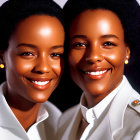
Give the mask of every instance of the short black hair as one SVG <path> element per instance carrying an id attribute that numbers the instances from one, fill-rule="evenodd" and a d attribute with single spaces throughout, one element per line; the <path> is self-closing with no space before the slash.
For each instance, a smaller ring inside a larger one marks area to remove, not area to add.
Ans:
<path id="1" fill-rule="evenodd" d="M 38 15 L 43 14 L 56 17 L 61 23 L 64 27 L 63 13 L 63 9 L 62 11 L 61 7 L 51 0 L 9 0 L 3 4 L 0 8 L 0 50 L 5 51 L 8 47 L 8 45 L 9 39 L 11 35 L 14 31 L 15 27 L 19 22 L 32 15 Z M 36 22 L 38 22 L 37 20 Z"/>
<path id="2" fill-rule="evenodd" d="M 64 6 L 63 8 L 64 14 L 66 34 L 66 39 L 65 43 L 67 47 L 69 44 L 69 34 L 68 34 L 71 23 L 76 16 L 82 12 L 89 9 L 89 10 L 100 9 L 104 9 L 109 10 L 115 13 L 119 18 L 122 24 L 124 31 L 125 42 L 129 45 L 131 51 L 129 64 L 125 66 L 124 74 L 125 74 L 133 87 L 140 92 L 140 77 L 140 61 L 139 63 L 140 57 L 140 6 L 136 0 L 68 0 Z M 68 47 L 66 48 L 65 46 L 65 50 L 69 48 Z"/>
<path id="3" fill-rule="evenodd" d="M 119 18 L 123 26 L 124 32 L 125 41 L 130 47 L 130 49 L 138 45 L 138 47 L 140 43 L 139 39 L 140 40 L 140 19 L 137 18 L 139 18 L 140 11 L 140 7 L 136 0 L 68 0 L 63 9 L 64 10 L 64 14 L 66 26 L 66 30 L 68 30 L 70 25 L 72 21 L 77 15 L 86 10 L 91 9 L 91 10 L 98 9 L 104 9 L 109 10 L 115 13 Z"/>

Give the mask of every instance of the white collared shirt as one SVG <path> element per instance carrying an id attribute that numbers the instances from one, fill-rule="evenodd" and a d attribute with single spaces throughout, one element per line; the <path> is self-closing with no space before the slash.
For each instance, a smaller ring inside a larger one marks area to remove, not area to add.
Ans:
<path id="1" fill-rule="evenodd" d="M 47 125 L 46 122 L 48 120 L 49 114 L 46 108 L 46 104 L 41 104 L 39 111 L 37 116 L 36 123 L 35 123 L 29 128 L 27 132 L 24 129 L 19 122 L 15 116 L 7 103 L 7 102 L 4 96 L 4 92 L 6 85 L 6 83 L 5 83 L 0 86 L 0 139 L 3 140 L 46 140 L 47 135 L 46 127 L 48 127 L 51 125 Z M 54 118 L 58 115 L 59 116 L 60 116 L 59 111 L 54 109 L 56 108 L 50 103 L 48 103 L 50 109 L 52 106 L 52 111 L 56 112 L 55 116 L 51 114 L 51 117 Z M 51 132 L 53 129 L 52 125 L 50 128 Z M 54 125 L 55 120 L 51 123 Z M 50 129 L 48 128 L 47 128 L 48 131 Z M 56 119 L 57 121 L 57 118 Z"/>
<path id="2" fill-rule="evenodd" d="M 84 92 L 81 98 L 80 105 L 83 118 L 89 123 L 89 127 L 88 125 L 87 127 L 83 133 L 80 140 L 85 140 L 90 132 L 90 130 L 94 128 L 95 124 L 94 126 L 95 123 L 103 113 L 112 101 L 118 92 L 121 88 L 126 79 L 125 80 L 125 76 L 123 76 L 123 79 L 117 88 L 116 88 L 108 95 L 101 101 L 95 106 L 89 109 L 85 106 L 86 104 L 86 100 L 84 94 Z"/>

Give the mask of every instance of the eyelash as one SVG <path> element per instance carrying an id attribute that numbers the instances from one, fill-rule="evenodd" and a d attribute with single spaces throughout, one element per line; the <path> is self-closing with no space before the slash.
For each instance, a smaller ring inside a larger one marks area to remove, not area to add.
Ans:
<path id="1" fill-rule="evenodd" d="M 87 47 L 87 44 L 86 43 L 82 43 L 78 42 L 73 44 L 72 43 L 72 47 L 77 48 L 83 48 Z"/>
<path id="2" fill-rule="evenodd" d="M 34 56 L 34 54 L 30 52 L 24 52 L 19 55 L 21 56 Z"/>
<path id="3" fill-rule="evenodd" d="M 108 41 L 104 43 L 103 42 L 103 46 L 107 46 L 105 47 L 110 46 L 118 46 L 116 44 L 109 41 Z"/>
<path id="4" fill-rule="evenodd" d="M 88 45 L 89 44 L 85 43 L 75 42 L 77 43 L 73 43 L 72 46 L 74 48 L 78 49 L 82 48 L 86 48 Z M 107 41 L 103 43 L 104 48 L 113 48 L 111 47 L 116 46 L 118 45 L 110 41 Z"/>
<path id="5" fill-rule="evenodd" d="M 60 57 L 58 58 L 62 57 L 63 53 L 53 53 L 52 52 L 51 57 L 58 57 L 56 58 Z"/>

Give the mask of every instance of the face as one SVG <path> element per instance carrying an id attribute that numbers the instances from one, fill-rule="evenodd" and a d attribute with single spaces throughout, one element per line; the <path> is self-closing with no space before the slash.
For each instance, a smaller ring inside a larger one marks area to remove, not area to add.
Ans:
<path id="1" fill-rule="evenodd" d="M 70 70 L 72 78 L 75 82 L 86 94 L 87 99 L 93 97 L 98 97 L 101 99 L 111 92 L 112 90 L 118 86 L 122 79 L 124 70 L 124 64 L 125 60 L 129 58 L 130 51 L 124 40 L 124 31 L 120 20 L 117 15 L 112 12 L 108 10 L 96 9 L 98 10 L 87 10 L 83 12 L 74 19 L 70 27 L 70 41 L 69 60 Z"/>
<path id="2" fill-rule="evenodd" d="M 55 17 L 44 15 L 34 15 L 25 19 L 18 24 L 16 28 L 9 41 L 9 45 L 7 50 L 4 54 L 4 59 L 6 66 L 6 75 L 7 81 L 8 95 L 14 99 L 15 98 L 21 101 L 26 101 L 34 103 L 40 103 L 46 101 L 49 97 L 58 84 L 61 75 L 62 69 L 62 61 L 61 56 L 64 50 L 63 46 L 64 44 L 64 30 L 62 25 L 59 20 Z"/>

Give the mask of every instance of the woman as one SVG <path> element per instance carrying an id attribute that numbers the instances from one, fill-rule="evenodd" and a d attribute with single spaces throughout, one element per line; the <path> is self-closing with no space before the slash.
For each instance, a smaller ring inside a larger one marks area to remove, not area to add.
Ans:
<path id="1" fill-rule="evenodd" d="M 0 9 L 0 49 L 1 63 L 0 67 L 3 68 L 4 66 L 6 73 L 6 81 L 0 87 L 0 139 L 5 140 L 39 140 L 54 139 L 55 129 L 57 121 L 61 113 L 54 105 L 47 101 L 49 97 L 58 84 L 61 76 L 63 67 L 62 56 L 64 49 L 63 47 L 64 43 L 64 31 L 63 24 L 62 11 L 60 7 L 51 0 L 9 0 L 8 2 L 4 3 Z"/>
<path id="2" fill-rule="evenodd" d="M 68 58 L 71 76 L 73 80 L 83 91 L 81 98 L 80 104 L 65 112 L 60 119 L 59 123 L 58 134 L 59 139 L 64 140 L 73 140 L 77 139 L 84 140 L 139 140 L 140 138 L 140 95 L 132 88 L 127 79 L 123 74 L 124 72 L 124 64 L 128 64 L 130 56 L 130 50 L 134 49 L 138 44 L 138 34 L 137 32 L 139 28 L 137 23 L 137 19 L 139 6 L 134 0 L 100 0 L 96 1 L 92 0 L 69 0 L 65 6 L 64 11 L 67 30 L 67 43 L 69 43 L 69 47 Z"/>

